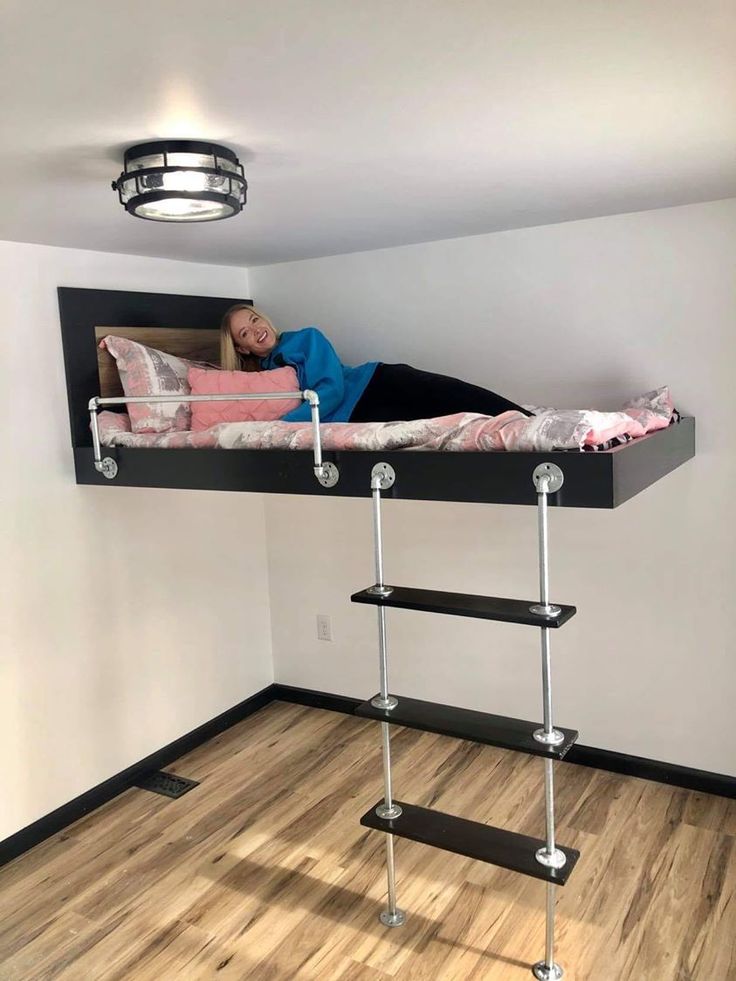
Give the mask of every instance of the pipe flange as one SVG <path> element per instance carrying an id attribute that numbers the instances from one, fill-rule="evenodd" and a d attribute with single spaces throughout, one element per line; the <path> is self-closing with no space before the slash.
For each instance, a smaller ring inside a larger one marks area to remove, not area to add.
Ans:
<path id="1" fill-rule="evenodd" d="M 562 744 L 565 739 L 564 733 L 559 730 L 552 728 L 549 732 L 542 728 L 538 728 L 533 733 L 533 738 L 538 742 L 545 745 L 554 747 Z"/>
<path id="2" fill-rule="evenodd" d="M 105 457 L 100 462 L 99 466 L 97 467 L 98 471 L 106 478 L 110 480 L 114 479 L 118 473 L 118 466 L 115 460 L 110 457 Z"/>
<path id="3" fill-rule="evenodd" d="M 564 853 L 561 849 L 557 848 L 550 852 L 545 846 L 536 851 L 535 856 L 537 862 L 545 867 L 557 870 L 561 869 L 565 866 L 567 859 Z"/>
<path id="4" fill-rule="evenodd" d="M 393 802 L 390 806 L 384 803 L 376 807 L 375 812 L 378 817 L 385 820 L 390 820 L 395 819 L 401 816 L 403 812 L 401 806 Z"/>
<path id="5" fill-rule="evenodd" d="M 533 472 L 532 478 L 538 493 L 543 492 L 546 484 L 546 493 L 554 493 L 560 490 L 564 482 L 564 476 L 563 472 L 559 466 L 553 463 L 544 463 L 537 466 Z"/>
<path id="6" fill-rule="evenodd" d="M 395 696 L 389 695 L 384 699 L 379 693 L 371 699 L 371 705 L 376 708 L 387 711 L 391 711 L 398 706 L 398 700 Z"/>
<path id="7" fill-rule="evenodd" d="M 371 473 L 372 483 L 377 482 L 380 490 L 385 491 L 394 485 L 396 477 L 394 469 L 389 463 L 381 462 L 374 466 Z"/>
<path id="8" fill-rule="evenodd" d="M 320 473 L 319 469 L 316 475 L 319 483 L 326 488 L 332 488 L 338 483 L 339 477 L 339 471 L 337 466 L 330 462 L 323 462 Z"/>
<path id="9" fill-rule="evenodd" d="M 382 597 L 389 597 L 394 591 L 394 587 L 383 584 L 376 584 L 367 588 L 366 592 L 372 595 L 376 595 Z"/>
<path id="10" fill-rule="evenodd" d="M 529 611 L 535 615 L 548 618 L 554 618 L 560 615 L 562 611 L 560 606 L 553 604 L 534 604 L 529 607 Z"/>
<path id="11" fill-rule="evenodd" d="M 379 920 L 384 926 L 393 928 L 403 926 L 406 921 L 406 915 L 405 911 L 397 907 L 392 911 L 387 910 L 383 911 L 379 914 Z"/>
<path id="12" fill-rule="evenodd" d="M 549 966 L 545 961 L 541 961 L 532 966 L 532 972 L 537 981 L 561 981 L 564 975 L 564 971 L 556 962 Z"/>

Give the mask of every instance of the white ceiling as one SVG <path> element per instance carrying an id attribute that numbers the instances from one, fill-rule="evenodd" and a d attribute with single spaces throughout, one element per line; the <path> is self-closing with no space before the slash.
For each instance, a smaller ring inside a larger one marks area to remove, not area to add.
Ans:
<path id="1" fill-rule="evenodd" d="M 732 0 L 252 0 L 70 0 L 0 0 L 0 239 L 246 265 L 361 250 L 736 196 L 736 2 Z M 191 137 L 225 142 L 241 153 L 249 183 L 249 201 L 241 217 L 205 225 L 171 226 L 127 216 L 109 185 L 121 169 L 123 148 L 136 142 L 163 137 Z"/>

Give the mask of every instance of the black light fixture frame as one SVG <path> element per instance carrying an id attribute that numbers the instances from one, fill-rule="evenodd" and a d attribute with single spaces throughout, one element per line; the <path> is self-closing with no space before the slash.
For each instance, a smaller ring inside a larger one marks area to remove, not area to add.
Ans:
<path id="1" fill-rule="evenodd" d="M 117 191 L 120 203 L 130 215 L 148 220 L 176 223 L 175 219 L 154 218 L 138 214 L 136 210 L 141 204 L 174 198 L 225 204 L 232 208 L 232 213 L 211 218 L 189 219 L 189 222 L 221 220 L 238 215 L 247 201 L 247 183 L 242 165 L 233 151 L 223 145 L 204 141 L 186 140 L 161 140 L 138 144 L 127 149 L 124 155 L 124 168 L 118 179 L 112 182 L 112 189 Z M 140 178 L 156 174 L 161 175 L 177 172 L 192 172 L 223 177 L 228 180 L 228 192 L 171 190 L 167 191 L 144 191 L 141 186 Z M 174 153 L 191 153 L 212 156 L 215 162 L 215 167 L 172 166 L 168 164 L 168 155 Z M 163 155 L 163 166 L 144 168 L 133 171 L 127 171 L 128 162 L 150 155 Z M 135 180 L 136 194 L 124 202 L 122 191 L 124 184 Z M 218 158 L 226 159 L 238 168 L 237 172 L 217 167 Z"/>

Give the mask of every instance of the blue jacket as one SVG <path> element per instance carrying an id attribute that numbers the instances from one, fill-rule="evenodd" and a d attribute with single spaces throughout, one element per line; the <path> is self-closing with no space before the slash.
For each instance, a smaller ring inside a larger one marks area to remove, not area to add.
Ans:
<path id="1" fill-rule="evenodd" d="M 285 366 L 293 366 L 297 372 L 300 390 L 309 389 L 316 391 L 320 398 L 320 420 L 326 422 L 348 422 L 351 414 L 373 375 L 378 363 L 371 362 L 355 367 L 346 366 L 342 364 L 330 342 L 316 327 L 308 327 L 300 330 L 283 332 L 277 345 L 267 357 L 261 360 L 261 366 L 264 370 Z M 293 422 L 305 422 L 311 419 L 310 405 L 305 402 L 285 415 L 282 421 Z"/>

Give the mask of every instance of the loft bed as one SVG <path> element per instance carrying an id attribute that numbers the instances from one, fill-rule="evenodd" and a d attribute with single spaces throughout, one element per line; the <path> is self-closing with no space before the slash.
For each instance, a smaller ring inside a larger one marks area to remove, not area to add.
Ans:
<path id="1" fill-rule="evenodd" d="M 579 850 L 557 844 L 553 769 L 577 739 L 577 731 L 553 726 L 550 635 L 574 615 L 577 609 L 549 602 L 548 506 L 614 508 L 694 456 L 694 419 L 685 417 L 663 429 L 608 450 L 543 452 L 346 451 L 321 454 L 315 392 L 298 393 L 312 406 L 314 450 L 145 448 L 118 447 L 105 476 L 96 416 L 102 398 L 124 403 L 115 373 L 99 351 L 98 340 L 107 334 L 119 333 L 146 344 L 140 330 L 162 350 L 194 360 L 217 361 L 217 324 L 234 299 L 70 289 L 59 289 L 59 296 L 76 472 L 78 483 L 372 497 L 375 584 L 351 596 L 352 601 L 378 607 L 379 693 L 356 708 L 356 714 L 381 724 L 384 795 L 360 820 L 362 826 L 385 835 L 387 902 L 378 919 L 386 928 L 401 928 L 407 916 L 397 904 L 394 841 L 402 838 L 478 860 L 546 882 L 545 956 L 531 968 L 537 981 L 562 978 L 563 970 L 554 960 L 556 888 L 565 884 L 578 861 Z M 407 499 L 537 505 L 540 602 L 389 585 L 384 581 L 381 503 L 383 495 Z M 543 724 L 395 695 L 389 689 L 386 614 L 388 608 L 519 624 L 540 630 L 542 662 Z M 537 838 L 398 800 L 393 795 L 390 729 L 395 724 L 541 757 L 544 767 L 545 838 Z M 338 469 L 339 478 L 333 486 L 324 486 L 325 465 Z"/>
<path id="2" fill-rule="evenodd" d="M 218 362 L 218 325 L 225 310 L 244 299 L 59 287 L 58 292 L 76 478 L 79 484 L 88 484 L 359 497 L 370 497 L 371 472 L 377 463 L 389 463 L 397 475 L 388 497 L 416 500 L 536 505 L 538 496 L 530 475 L 540 463 L 556 463 L 564 472 L 564 485 L 550 497 L 549 506 L 604 508 L 617 507 L 694 456 L 694 418 L 686 417 L 664 429 L 614 448 L 591 453 L 572 451 L 534 452 L 350 451 L 324 451 L 324 461 L 336 465 L 340 476 L 336 486 L 326 487 L 315 480 L 312 450 L 108 448 L 104 452 L 118 464 L 114 482 L 96 469 L 89 409 L 90 398 L 123 396 L 114 369 L 99 352 L 98 341 L 111 332 L 154 345 L 170 353 L 196 360 Z"/>

